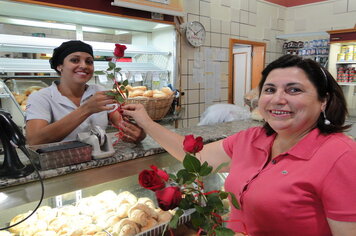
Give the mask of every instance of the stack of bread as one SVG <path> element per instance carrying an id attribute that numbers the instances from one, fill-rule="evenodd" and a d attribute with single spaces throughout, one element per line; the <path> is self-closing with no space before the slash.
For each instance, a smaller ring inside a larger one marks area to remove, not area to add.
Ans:
<path id="1" fill-rule="evenodd" d="M 129 98 L 145 97 L 148 98 L 167 98 L 171 96 L 172 96 L 173 92 L 169 87 L 162 87 L 161 90 L 148 90 L 146 86 L 135 86 L 133 87 L 129 85 L 127 85 L 126 88 L 129 92 Z"/>
<path id="2" fill-rule="evenodd" d="M 22 93 L 21 94 L 13 92 L 13 95 L 23 111 L 25 111 L 28 97 L 31 94 L 38 91 L 44 87 L 38 86 L 30 86 Z"/>
<path id="3" fill-rule="evenodd" d="M 154 202 L 150 199 L 145 197 L 139 198 L 127 191 L 122 192 L 118 194 L 111 190 L 107 190 L 96 195 L 82 199 L 74 205 L 66 205 L 60 208 L 52 208 L 48 206 L 42 206 L 28 219 L 21 223 L 9 229 L 10 232 L 6 231 L 0 231 L 0 236 L 83 236 L 87 236 L 91 235 L 98 236 L 107 236 L 106 231 L 116 236 L 132 236 L 150 229 L 160 224 L 168 222 L 172 217 L 173 213 L 169 211 L 163 211 L 155 206 Z M 16 216 L 11 220 L 10 225 L 15 224 L 28 216 L 31 212 L 27 212 Z"/>

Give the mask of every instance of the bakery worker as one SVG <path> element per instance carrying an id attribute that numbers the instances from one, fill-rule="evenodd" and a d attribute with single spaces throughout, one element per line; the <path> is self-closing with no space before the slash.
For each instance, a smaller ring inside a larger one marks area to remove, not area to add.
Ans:
<path id="1" fill-rule="evenodd" d="M 120 127 L 124 134 L 122 139 L 127 142 L 138 142 L 145 138 L 146 135 L 141 128 L 123 118 L 119 112 L 110 113 L 114 107 L 113 103 L 115 103 L 114 97 L 106 95 L 104 88 L 98 85 L 87 84 L 93 75 L 94 69 L 93 49 L 90 45 L 78 40 L 72 40 L 63 43 L 58 47 L 54 49 L 52 58 L 49 61 L 51 66 L 60 76 L 59 81 L 55 81 L 51 86 L 43 89 L 30 95 L 28 101 L 26 109 L 26 137 L 28 144 L 32 145 L 55 142 L 64 141 L 76 140 L 78 133 L 90 131 L 92 127 L 97 126 L 105 130 L 110 120 L 115 126 Z"/>

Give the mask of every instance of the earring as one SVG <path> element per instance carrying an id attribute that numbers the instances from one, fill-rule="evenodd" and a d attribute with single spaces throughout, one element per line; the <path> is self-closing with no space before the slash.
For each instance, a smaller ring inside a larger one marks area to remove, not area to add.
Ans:
<path id="1" fill-rule="evenodd" d="M 331 123 L 326 117 L 325 110 L 322 111 L 324 119 L 324 124 L 326 125 L 330 125 Z"/>

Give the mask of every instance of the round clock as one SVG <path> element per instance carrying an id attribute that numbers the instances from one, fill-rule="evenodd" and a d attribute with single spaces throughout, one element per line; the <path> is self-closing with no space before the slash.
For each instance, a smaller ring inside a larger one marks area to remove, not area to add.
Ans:
<path id="1" fill-rule="evenodd" d="M 192 21 L 194 22 L 188 22 L 186 28 L 185 35 L 188 42 L 194 47 L 199 47 L 203 45 L 205 41 L 206 36 L 206 32 L 204 27 L 201 23 L 197 21 Z"/>

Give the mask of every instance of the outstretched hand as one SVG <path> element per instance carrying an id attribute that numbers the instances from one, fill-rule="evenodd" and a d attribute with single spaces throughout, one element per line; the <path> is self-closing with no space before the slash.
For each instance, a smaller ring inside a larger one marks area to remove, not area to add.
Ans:
<path id="1" fill-rule="evenodd" d="M 131 117 L 135 120 L 138 125 L 144 129 L 145 129 L 145 126 L 149 124 L 152 120 L 149 116 L 144 107 L 142 104 L 129 104 L 122 106 L 123 114 Z"/>
<path id="2" fill-rule="evenodd" d="M 121 138 L 124 142 L 137 143 L 141 141 L 146 137 L 146 133 L 144 132 L 142 128 L 141 128 L 136 124 L 130 121 L 129 121 L 128 117 L 124 116 L 122 120 L 119 124 L 119 127 L 123 134 L 123 135 Z"/>
<path id="3" fill-rule="evenodd" d="M 98 113 L 98 112 L 111 110 L 115 108 L 115 105 L 111 105 L 115 103 L 116 103 L 113 96 L 106 95 L 107 91 L 100 91 L 98 92 L 97 92 L 92 96 L 82 105 L 80 106 L 84 109 L 90 114 Z"/>

